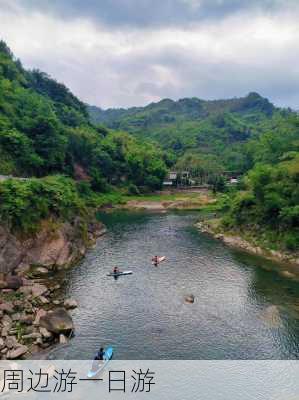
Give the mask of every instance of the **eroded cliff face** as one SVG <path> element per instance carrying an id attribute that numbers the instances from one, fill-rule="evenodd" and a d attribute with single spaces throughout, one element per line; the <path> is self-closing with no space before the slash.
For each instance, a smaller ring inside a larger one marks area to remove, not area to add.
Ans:
<path id="1" fill-rule="evenodd" d="M 5 227 L 0 226 L 0 273 L 7 273 L 33 265 L 43 266 L 49 269 L 58 269 L 67 268 L 83 257 L 88 247 L 94 243 L 98 237 L 105 233 L 106 230 L 103 224 L 94 220 L 87 223 L 78 218 L 71 223 L 65 223 L 55 224 L 44 221 L 39 232 L 35 235 L 28 238 L 21 237 L 8 231 Z"/>

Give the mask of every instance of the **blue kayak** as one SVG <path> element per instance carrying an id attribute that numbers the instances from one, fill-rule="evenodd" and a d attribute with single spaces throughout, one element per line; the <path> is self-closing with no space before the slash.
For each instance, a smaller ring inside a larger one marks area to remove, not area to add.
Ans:
<path id="1" fill-rule="evenodd" d="M 100 372 L 104 370 L 104 369 L 112 358 L 113 356 L 113 348 L 111 347 L 109 347 L 105 349 L 105 353 L 103 359 L 103 361 L 98 361 L 94 360 L 93 362 L 92 369 L 87 373 L 88 378 L 95 378 Z"/>

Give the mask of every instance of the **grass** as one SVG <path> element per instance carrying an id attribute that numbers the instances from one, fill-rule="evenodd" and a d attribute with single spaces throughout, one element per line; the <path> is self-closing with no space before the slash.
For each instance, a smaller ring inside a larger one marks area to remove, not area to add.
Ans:
<path id="1" fill-rule="evenodd" d="M 175 193 L 170 193 L 172 194 L 166 193 L 160 193 L 145 195 L 123 196 L 124 201 L 151 201 L 156 202 L 169 201 L 198 200 L 202 199 L 203 195 L 205 195 L 206 194 L 195 192 L 179 192 Z M 206 195 L 211 196 L 211 192 Z"/>

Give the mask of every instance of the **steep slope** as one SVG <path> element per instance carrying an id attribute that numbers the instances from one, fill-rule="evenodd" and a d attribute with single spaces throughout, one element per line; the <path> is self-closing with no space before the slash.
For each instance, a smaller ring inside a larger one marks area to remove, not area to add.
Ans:
<path id="1" fill-rule="evenodd" d="M 0 45 L 0 175 L 4 176 L 0 185 L 0 220 L 8 229 L 32 232 L 38 229 L 40 221 L 49 218 L 70 221 L 80 215 L 86 215 L 88 210 L 100 205 L 103 200 L 100 193 L 114 192 L 120 188 L 134 192 L 159 189 L 166 172 L 163 153 L 153 145 L 137 139 L 126 133 L 109 131 L 105 128 L 95 127 L 90 121 L 86 106 L 70 92 L 68 88 L 52 79 L 43 72 L 25 70 L 20 61 L 16 60 L 7 45 L 2 41 Z M 22 179 L 5 179 L 9 175 Z"/>
<path id="2" fill-rule="evenodd" d="M 86 180 L 90 181 L 93 189 L 102 191 L 107 183 L 117 185 L 126 181 L 139 185 L 144 185 L 143 180 L 149 185 L 159 186 L 165 172 L 162 154 L 149 144 L 138 142 L 128 134 L 110 132 L 106 129 L 95 127 L 90 121 L 86 106 L 69 91 L 64 85 L 57 82 L 41 71 L 25 71 L 20 62 L 16 60 L 10 50 L 4 42 L 0 42 L 0 174 L 7 175 L 33 176 L 40 177 L 57 173 L 75 177 L 79 175 Z M 135 164 L 139 165 L 138 171 L 135 170 Z"/>

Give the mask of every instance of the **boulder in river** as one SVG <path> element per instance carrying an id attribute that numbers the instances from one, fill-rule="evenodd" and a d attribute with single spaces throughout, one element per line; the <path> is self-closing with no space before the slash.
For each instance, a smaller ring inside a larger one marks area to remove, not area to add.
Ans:
<path id="1" fill-rule="evenodd" d="M 50 311 L 45 315 L 41 317 L 39 322 L 41 327 L 45 328 L 49 331 L 56 334 L 69 334 L 73 331 L 73 327 L 74 328 L 72 319 L 68 312 L 63 308 L 57 308 L 56 310 Z"/>
<path id="2" fill-rule="evenodd" d="M 262 313 L 262 318 L 267 325 L 273 328 L 278 328 L 282 326 L 282 321 L 280 316 L 280 312 L 278 306 L 274 305 L 269 305 L 271 306 L 266 307 Z"/>
<path id="3" fill-rule="evenodd" d="M 40 327 L 40 329 L 39 330 L 43 338 L 48 339 L 49 339 L 53 336 L 51 332 L 49 332 L 46 328 Z"/>
<path id="4" fill-rule="evenodd" d="M 191 304 L 193 304 L 195 299 L 194 297 L 195 296 L 191 294 L 186 296 L 185 297 L 185 302 Z"/>
<path id="5" fill-rule="evenodd" d="M 66 336 L 62 334 L 60 334 L 59 337 L 59 343 L 62 344 L 67 344 L 68 342 L 68 340 Z"/>
<path id="6" fill-rule="evenodd" d="M 64 302 L 64 307 L 67 309 L 74 309 L 78 307 L 77 301 L 74 299 L 66 299 Z"/>

